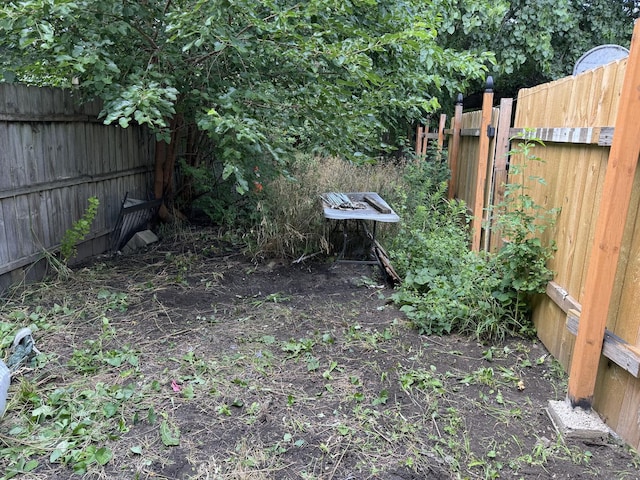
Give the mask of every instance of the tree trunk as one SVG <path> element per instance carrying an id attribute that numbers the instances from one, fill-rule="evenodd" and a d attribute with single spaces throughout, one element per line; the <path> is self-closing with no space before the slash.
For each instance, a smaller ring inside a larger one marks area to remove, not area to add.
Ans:
<path id="1" fill-rule="evenodd" d="M 168 143 L 163 140 L 156 141 L 155 162 L 154 195 L 156 199 L 162 198 L 164 200 L 159 209 L 159 217 L 164 222 L 169 222 L 174 220 L 174 216 L 169 210 L 167 206 L 167 201 L 171 196 L 173 192 L 173 177 L 177 152 L 176 146 L 179 141 L 181 133 L 181 116 L 175 116 L 169 122 L 171 134 L 170 142 Z"/>

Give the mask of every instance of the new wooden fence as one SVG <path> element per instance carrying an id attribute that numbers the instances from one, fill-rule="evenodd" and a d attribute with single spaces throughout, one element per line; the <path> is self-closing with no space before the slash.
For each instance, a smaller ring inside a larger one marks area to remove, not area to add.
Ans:
<path id="1" fill-rule="evenodd" d="M 80 245 L 77 260 L 108 250 L 108 237 L 117 219 L 123 198 L 127 192 L 134 198 L 147 199 L 151 191 L 154 139 L 145 129 L 135 126 L 125 129 L 114 126 L 105 126 L 97 118 L 100 108 L 96 103 L 79 104 L 70 91 L 0 83 L 0 291 L 16 281 L 39 278 L 43 274 L 44 262 L 38 262 L 44 249 L 51 250 L 57 248 L 66 230 L 81 217 L 91 196 L 99 197 L 100 206 L 87 241 Z"/>
<path id="2" fill-rule="evenodd" d="M 539 149 L 538 154 L 546 163 L 534 166 L 530 173 L 546 178 L 547 186 L 531 184 L 532 195 L 538 203 L 562 209 L 555 227 L 547 233 L 559 247 L 550 266 L 556 273 L 553 283 L 548 286 L 549 295 L 541 299 L 534 312 L 534 319 L 541 339 L 553 355 L 577 378 L 573 371 L 579 363 L 589 359 L 574 357 L 578 319 L 582 316 L 583 304 L 608 305 L 603 318 L 607 329 L 603 354 L 592 372 L 594 379 L 585 378 L 580 381 L 595 383 L 592 399 L 593 406 L 613 429 L 635 447 L 640 447 L 640 317 L 637 312 L 640 298 L 640 225 L 638 219 L 640 196 L 640 175 L 635 175 L 631 198 L 626 200 L 628 211 L 620 226 L 622 238 L 620 246 L 606 246 L 601 239 L 596 239 L 600 209 L 613 201 L 602 195 L 610 159 L 613 132 L 621 130 L 626 125 L 615 125 L 621 99 L 620 95 L 627 65 L 626 60 L 519 93 L 514 127 L 540 128 L 537 135 L 547 138 L 546 146 Z M 594 289 L 588 287 L 589 270 L 599 249 L 618 248 L 619 256 L 605 269 L 592 274 L 602 278 L 602 283 Z M 614 277 L 612 294 L 607 295 L 606 274 Z M 622 210 L 627 206 L 620 204 L 613 207 Z"/>
<path id="3" fill-rule="evenodd" d="M 557 251 L 550 265 L 556 275 L 547 287 L 547 295 L 540 296 L 533 313 L 539 337 L 551 353 L 570 373 L 568 397 L 572 404 L 593 407 L 610 427 L 636 448 L 640 448 L 640 249 L 640 176 L 635 168 L 640 150 L 640 96 L 640 49 L 633 43 L 629 58 L 578 75 L 520 91 L 516 103 L 514 124 L 508 129 L 512 101 L 503 99 L 499 113 L 493 115 L 491 124 L 496 127 L 496 141 L 484 158 L 478 150 L 482 135 L 488 135 L 481 125 L 480 112 L 461 113 L 448 130 L 449 162 L 458 172 L 450 190 L 468 203 L 474 213 L 474 231 L 480 230 L 479 212 L 500 197 L 506 175 L 506 153 L 509 149 L 508 137 L 528 129 L 535 129 L 530 135 L 544 139 L 545 146 L 535 146 L 535 152 L 545 163 L 531 163 L 526 174 L 545 178 L 546 184 L 525 180 L 535 201 L 548 208 L 561 208 L 556 225 L 545 232 L 545 239 L 556 243 Z M 497 238 L 473 244 L 475 249 L 494 249 L 500 246 Z M 477 182 L 479 159 L 486 161 L 487 182 Z M 637 24 L 634 43 L 640 41 Z M 482 209 L 475 201 L 483 197 Z M 628 183 L 629 195 L 622 192 Z"/>

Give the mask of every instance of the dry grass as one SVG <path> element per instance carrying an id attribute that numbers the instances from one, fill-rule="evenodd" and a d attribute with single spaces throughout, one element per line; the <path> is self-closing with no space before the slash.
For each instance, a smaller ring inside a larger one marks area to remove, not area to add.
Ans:
<path id="1" fill-rule="evenodd" d="M 356 165 L 337 158 L 305 158 L 299 160 L 293 171 L 294 179 L 279 178 L 265 187 L 265 196 L 258 206 L 262 219 L 254 232 L 256 240 L 253 253 L 262 256 L 284 258 L 297 258 L 302 255 L 320 252 L 329 254 L 330 248 L 325 229 L 325 222 L 319 210 L 319 195 L 325 192 L 347 192 L 370 191 L 376 192 L 392 203 L 396 191 L 402 184 L 402 167 L 391 163 L 382 163 L 375 165 Z M 380 235 L 384 236 L 384 228 Z"/>

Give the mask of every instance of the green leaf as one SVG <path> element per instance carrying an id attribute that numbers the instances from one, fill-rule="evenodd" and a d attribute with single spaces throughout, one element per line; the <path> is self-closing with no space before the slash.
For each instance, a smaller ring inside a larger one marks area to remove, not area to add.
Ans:
<path id="1" fill-rule="evenodd" d="M 165 446 L 178 446 L 180 443 L 179 439 L 180 435 L 179 429 L 177 427 L 171 428 L 167 420 L 166 419 L 161 422 L 160 428 L 160 433 L 162 441 Z"/>
<path id="2" fill-rule="evenodd" d="M 276 341 L 274 336 L 270 335 L 265 335 L 261 337 L 262 344 L 263 343 L 270 346 L 272 344 Z"/>
<path id="3" fill-rule="evenodd" d="M 182 394 L 184 398 L 191 399 L 195 398 L 195 393 L 192 385 L 188 384 L 190 385 L 185 386 L 182 391 Z"/>
<path id="4" fill-rule="evenodd" d="M 97 450 L 95 454 L 95 458 L 98 464 L 102 466 L 106 465 L 113 457 L 113 453 L 109 448 L 105 447 L 102 447 Z"/>
<path id="5" fill-rule="evenodd" d="M 54 411 L 54 408 L 48 405 L 43 405 L 31 411 L 31 416 L 34 417 L 39 417 L 41 416 L 45 418 L 53 415 Z"/>
<path id="6" fill-rule="evenodd" d="M 108 402 L 103 405 L 102 409 L 103 413 L 106 418 L 110 418 L 114 416 L 118 411 L 118 405 L 112 402 Z"/>
<path id="7" fill-rule="evenodd" d="M 147 419 L 148 423 L 152 425 L 156 423 L 157 419 L 157 415 L 153 407 L 149 407 L 147 414 Z"/>

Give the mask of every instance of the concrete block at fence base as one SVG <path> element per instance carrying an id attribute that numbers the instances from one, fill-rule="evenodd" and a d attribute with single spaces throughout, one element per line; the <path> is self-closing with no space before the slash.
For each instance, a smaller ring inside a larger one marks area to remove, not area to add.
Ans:
<path id="1" fill-rule="evenodd" d="M 131 253 L 139 249 L 147 246 L 160 240 L 158 238 L 151 230 L 143 230 L 145 231 L 138 232 L 132 237 L 122 249 L 122 253 Z"/>
<path id="2" fill-rule="evenodd" d="M 547 412 L 557 432 L 561 434 L 566 438 L 571 438 L 585 441 L 605 443 L 612 432 L 604 423 L 596 413 L 592 411 L 588 411 L 578 407 L 574 409 L 567 399 L 564 401 L 549 401 Z"/>

